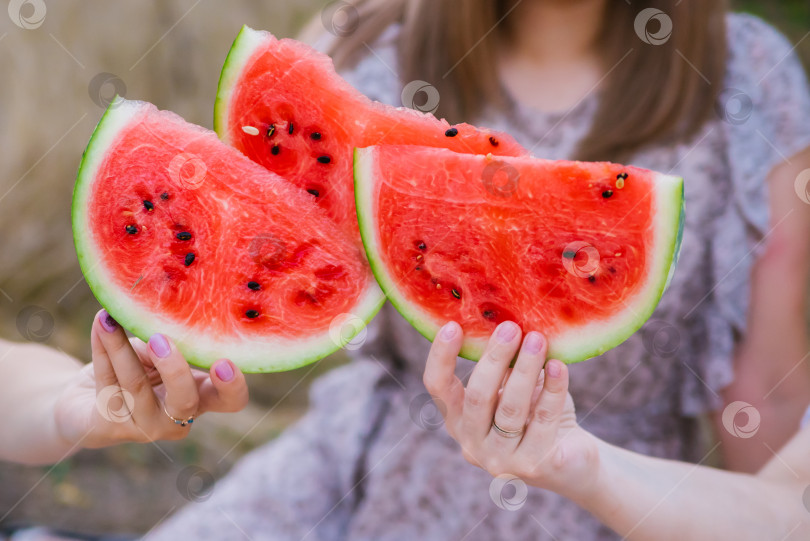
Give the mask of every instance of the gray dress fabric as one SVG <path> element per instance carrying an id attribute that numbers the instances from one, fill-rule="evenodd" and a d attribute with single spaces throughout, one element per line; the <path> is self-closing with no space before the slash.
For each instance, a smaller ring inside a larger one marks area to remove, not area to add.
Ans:
<path id="1" fill-rule="evenodd" d="M 310 412 L 279 438 L 246 456 L 214 489 L 209 500 L 185 508 L 151 532 L 148 539 L 230 539 L 399 541 L 426 540 L 609 540 L 617 537 L 578 506 L 552 493 L 530 486 L 524 502 L 513 484 L 499 492 L 487 473 L 467 463 L 438 420 L 420 379 L 429 344 L 387 305 L 370 327 L 364 346 L 354 352 L 354 361 L 327 374 L 312 386 Z M 750 269 L 769 226 L 766 177 L 775 164 L 810 145 L 810 93 L 804 73 L 788 42 L 768 25 L 751 16 L 729 15 L 729 63 L 723 93 L 716 116 L 692 139 L 673 146 L 647 148 L 634 157 L 632 164 L 684 176 L 687 212 L 682 252 L 675 277 L 651 320 L 625 343 L 595 360 L 571 366 L 571 388 L 582 426 L 611 443 L 649 455 L 688 460 L 702 457 L 694 416 L 723 406 L 717 392 L 733 379 L 732 355 L 736 337 L 745 332 Z M 489 111 L 476 122 L 509 132 L 535 155 L 555 159 L 567 158 L 587 130 L 599 98 L 591 95 L 565 114 L 547 114 L 514 104 L 511 111 Z M 399 106 L 401 83 L 396 79 L 392 31 L 345 78 L 372 98 Z M 457 373 L 468 375 L 474 363 L 459 359 Z"/>

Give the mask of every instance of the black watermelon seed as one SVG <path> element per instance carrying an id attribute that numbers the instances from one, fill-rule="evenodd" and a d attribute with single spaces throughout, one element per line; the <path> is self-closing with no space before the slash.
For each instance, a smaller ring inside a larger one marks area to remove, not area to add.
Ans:
<path id="1" fill-rule="evenodd" d="M 192 237 L 191 233 L 189 232 L 180 232 L 176 234 L 176 238 L 179 240 L 183 241 L 187 241 L 191 239 Z"/>
<path id="2" fill-rule="evenodd" d="M 324 155 L 323 156 L 319 156 L 317 159 L 318 162 L 324 164 L 329 164 L 331 161 L 331 157 Z"/>
<path id="3" fill-rule="evenodd" d="M 455 298 L 460 299 L 461 297 L 461 293 L 454 288 L 451 291 L 452 294 Z"/>
<path id="4" fill-rule="evenodd" d="M 499 144 L 498 140 L 493 136 L 490 136 L 489 139 L 490 144 L 495 147 L 497 147 Z"/>
<path id="5" fill-rule="evenodd" d="M 280 147 L 278 144 L 274 144 L 271 148 L 271 154 L 274 155 L 278 155 L 280 151 Z"/>
<path id="6" fill-rule="evenodd" d="M 416 271 L 420 271 L 421 269 L 421 267 L 420 266 L 416 266 L 415 269 Z"/>
<path id="7" fill-rule="evenodd" d="M 445 136 L 450 137 L 456 137 L 454 136 L 458 135 L 458 129 L 454 128 L 451 128 L 447 130 L 446 129 Z"/>
<path id="8" fill-rule="evenodd" d="M 624 172 L 617 175 L 617 179 L 621 179 L 625 180 L 628 178 L 628 174 L 625 172 Z"/>
<path id="9" fill-rule="evenodd" d="M 602 192 L 602 197 L 605 198 L 609 198 L 613 195 L 613 191 L 609 189 L 606 190 Z"/>
<path id="10" fill-rule="evenodd" d="M 489 320 L 494 320 L 495 316 L 495 312 L 491 310 L 484 310 L 482 314 L 484 318 L 488 319 Z"/>
<path id="11" fill-rule="evenodd" d="M 255 291 L 259 290 L 260 288 L 261 287 L 259 283 L 254 281 L 250 281 L 249 283 L 248 281 L 247 287 L 252 290 Z"/>
<path id="12" fill-rule="evenodd" d="M 163 192 L 160 196 L 161 199 L 164 200 L 168 200 L 169 196 L 170 195 L 166 192 Z"/>
<path id="13" fill-rule="evenodd" d="M 292 121 L 290 121 L 288 127 L 288 132 L 291 136 L 293 134 L 294 130 L 294 126 Z"/>
<path id="14" fill-rule="evenodd" d="M 591 283 L 595 283 L 596 279 L 597 278 L 593 275 L 590 275 L 588 278 L 589 282 Z"/>
<path id="15" fill-rule="evenodd" d="M 273 124 L 271 124 L 268 128 L 266 132 L 266 136 L 269 137 L 270 137 L 274 134 L 275 130 L 275 125 Z"/>
<path id="16" fill-rule="evenodd" d="M 577 252 L 571 251 L 564 251 L 562 255 L 564 258 L 568 259 L 572 259 L 575 257 L 576 253 Z"/>
<path id="17" fill-rule="evenodd" d="M 154 210 L 154 205 L 151 201 L 145 200 L 144 199 L 143 204 L 144 206 L 147 211 L 151 211 Z"/>
<path id="18" fill-rule="evenodd" d="M 256 310 L 247 310 L 245 313 L 246 317 L 247 317 L 251 319 L 257 318 L 259 316 L 259 312 Z"/>
<path id="19" fill-rule="evenodd" d="M 320 140 L 321 138 L 321 133 L 317 132 L 313 132 L 312 134 L 311 132 L 310 138 L 313 140 Z"/>
<path id="20" fill-rule="evenodd" d="M 426 250 L 426 244 L 422 241 L 418 241 L 417 244 L 417 248 L 422 251 Z"/>
<path id="21" fill-rule="evenodd" d="M 316 197 L 319 197 L 319 191 L 316 189 L 307 189 L 307 192 Z"/>
<path id="22" fill-rule="evenodd" d="M 184 261 L 185 266 L 189 266 L 194 262 L 195 258 L 195 254 L 192 252 L 186 254 Z"/>
<path id="23" fill-rule="evenodd" d="M 125 229 L 128 234 L 133 235 L 137 233 L 138 233 L 138 228 L 134 225 L 127 225 Z"/>

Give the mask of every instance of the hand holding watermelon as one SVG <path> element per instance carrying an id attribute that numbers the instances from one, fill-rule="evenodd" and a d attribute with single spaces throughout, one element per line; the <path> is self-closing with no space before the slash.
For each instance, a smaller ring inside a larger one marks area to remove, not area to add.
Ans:
<path id="1" fill-rule="evenodd" d="M 465 388 L 454 372 L 464 337 L 459 325 L 452 321 L 442 327 L 433 343 L 426 365 L 424 383 L 444 417 L 449 434 L 460 444 L 466 460 L 496 476 L 517 476 L 526 483 L 555 491 L 573 498 L 572 489 L 584 495 L 593 486 L 599 460 L 598 440 L 578 425 L 573 401 L 568 391 L 568 369 L 563 362 L 553 359 L 546 361 L 548 344 L 544 336 L 536 332 L 528 332 L 521 343 L 520 327 L 508 320 L 498 326 L 489 341 Z M 514 366 L 510 369 L 510 361 L 517 356 Z"/>
<path id="2" fill-rule="evenodd" d="M 75 447 L 96 448 L 129 441 L 179 440 L 188 435 L 193 418 L 207 411 L 236 412 L 247 404 L 248 392 L 243 374 L 228 360 L 220 360 L 212 366 L 209 373 L 191 369 L 184 358 L 171 341 L 161 334 L 153 335 L 148 344 L 136 339 L 129 341 L 124 331 L 103 309 L 94 322 L 91 333 L 93 362 L 83 367 L 64 387 L 56 401 L 56 429 L 61 438 Z"/>

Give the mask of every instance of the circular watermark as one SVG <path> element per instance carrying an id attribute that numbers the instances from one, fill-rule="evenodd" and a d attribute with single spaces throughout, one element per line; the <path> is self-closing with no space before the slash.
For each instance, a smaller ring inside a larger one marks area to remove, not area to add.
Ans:
<path id="1" fill-rule="evenodd" d="M 181 496 L 187 500 L 193 502 L 203 502 L 210 498 L 213 491 L 216 479 L 210 472 L 199 466 L 191 465 L 182 469 L 179 473 L 176 482 L 176 487 Z"/>
<path id="2" fill-rule="evenodd" d="M 110 385 L 105 387 L 98 392 L 96 398 L 96 407 L 102 417 L 108 421 L 116 423 L 122 423 L 127 421 L 131 418 L 135 402 L 134 396 L 128 391 L 117 385 Z"/>
<path id="3" fill-rule="evenodd" d="M 358 10 L 350 3 L 343 1 L 333 1 L 326 5 L 321 12 L 321 20 L 326 31 L 338 37 L 345 37 L 351 35 L 359 27 L 360 18 Z"/>
<path id="4" fill-rule="evenodd" d="M 488 193 L 500 198 L 510 198 L 515 194 L 518 188 L 520 175 L 516 168 L 509 164 L 499 160 L 494 160 L 487 164 L 482 172 L 482 181 L 484 186 Z"/>
<path id="5" fill-rule="evenodd" d="M 802 496 L 802 501 L 805 508 L 809 513 L 810 511 L 810 485 L 808 485 L 805 489 Z"/>
<path id="6" fill-rule="evenodd" d="M 810 168 L 802 171 L 799 174 L 795 179 L 794 186 L 797 196 L 806 204 L 810 204 Z"/>
<path id="7" fill-rule="evenodd" d="M 659 9 L 653 7 L 644 9 L 638 13 L 634 21 L 634 28 L 637 35 L 643 42 L 652 45 L 663 45 L 671 38 L 673 27 L 672 19 L 664 12 Z M 658 25 L 658 30 L 653 32 L 650 28 L 654 24 Z"/>
<path id="8" fill-rule="evenodd" d="M 745 439 L 753 437 L 759 429 L 761 417 L 759 411 L 752 405 L 743 401 L 734 401 L 727 405 L 722 414 L 722 422 L 725 429 L 731 434 L 736 437 Z M 738 423 L 738 418 L 742 413 L 746 418 L 745 424 Z"/>
<path id="9" fill-rule="evenodd" d="M 587 278 L 593 275 L 599 267 L 600 263 L 600 256 L 598 251 L 595 247 L 588 243 L 583 241 L 575 241 L 566 245 L 561 256 L 564 268 L 571 274 L 580 278 Z"/>
<path id="10" fill-rule="evenodd" d="M 754 106 L 753 101 L 749 95 L 739 89 L 731 88 L 726 88 L 719 95 L 715 106 L 717 114 L 724 121 L 733 125 L 740 125 L 745 123 L 751 116 Z"/>
<path id="11" fill-rule="evenodd" d="M 437 110 L 440 100 L 440 95 L 438 89 L 426 81 L 418 80 L 414 80 L 405 85 L 401 93 L 401 102 L 403 106 L 425 113 L 433 113 Z"/>
<path id="12" fill-rule="evenodd" d="M 16 326 L 19 333 L 24 339 L 35 342 L 45 342 L 52 334 L 54 329 L 55 323 L 54 317 L 49 311 L 42 307 L 34 305 L 30 305 L 23 308 L 18 314 L 16 320 Z"/>
<path id="13" fill-rule="evenodd" d="M 105 109 L 111 105 L 116 106 L 121 101 L 115 101 L 116 96 L 125 97 L 127 90 L 126 85 L 122 79 L 114 74 L 106 72 L 101 72 L 94 76 L 91 80 L 88 86 L 88 94 L 91 100 L 98 106 Z"/>
<path id="14" fill-rule="evenodd" d="M 447 410 L 443 402 L 434 398 L 428 393 L 421 393 L 413 398 L 410 402 L 409 407 L 409 414 L 412 421 L 420 428 L 424 430 L 433 431 L 438 429 L 444 425 L 444 415 Z"/>
<path id="15" fill-rule="evenodd" d="M 38 29 L 44 22 L 47 10 L 44 0 L 9 0 L 8 13 L 12 22 L 19 27 L 28 30 Z"/>
<path id="16" fill-rule="evenodd" d="M 659 358 L 671 358 L 678 352 L 681 342 L 681 334 L 677 327 L 670 323 L 663 320 L 649 320 L 642 330 L 642 341 L 645 348 L 649 354 Z"/>
<path id="17" fill-rule="evenodd" d="M 172 181 L 177 183 L 186 188 L 191 189 L 196 189 L 204 183 L 207 173 L 207 167 L 204 161 L 198 155 L 183 152 L 176 155 L 171 161 L 168 166 L 168 172 Z"/>
<path id="18" fill-rule="evenodd" d="M 359 349 L 365 343 L 367 336 L 366 322 L 362 318 L 350 313 L 342 313 L 334 318 L 330 324 L 329 333 L 331 340 L 340 347 L 350 351 Z"/>
<path id="19" fill-rule="evenodd" d="M 495 505 L 501 509 L 509 511 L 516 511 L 522 508 L 526 503 L 528 496 L 528 488 L 525 482 L 516 476 L 509 474 L 503 474 L 493 478 L 489 488 L 490 496 Z"/>
<path id="20" fill-rule="evenodd" d="M 252 238 L 248 250 L 249 255 L 256 264 L 268 268 L 272 268 L 280 263 L 286 254 L 286 245 L 281 238 L 271 233 L 263 233 Z"/>

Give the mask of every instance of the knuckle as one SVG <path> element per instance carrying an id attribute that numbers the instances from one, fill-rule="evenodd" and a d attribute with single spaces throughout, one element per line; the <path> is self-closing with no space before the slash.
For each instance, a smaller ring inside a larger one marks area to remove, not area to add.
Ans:
<path id="1" fill-rule="evenodd" d="M 532 421 L 536 423 L 543 424 L 547 424 L 552 422 L 556 417 L 554 413 L 550 410 L 546 408 L 539 408 L 535 410 L 533 416 Z"/>
<path id="2" fill-rule="evenodd" d="M 486 403 L 486 399 L 484 393 L 477 389 L 472 389 L 468 388 L 465 394 L 465 399 L 466 405 L 474 409 L 480 408 Z"/>
<path id="3" fill-rule="evenodd" d="M 513 420 L 519 417 L 520 412 L 520 408 L 516 404 L 505 401 L 500 404 L 498 410 L 502 417 L 509 420 Z"/>

